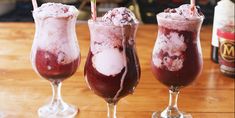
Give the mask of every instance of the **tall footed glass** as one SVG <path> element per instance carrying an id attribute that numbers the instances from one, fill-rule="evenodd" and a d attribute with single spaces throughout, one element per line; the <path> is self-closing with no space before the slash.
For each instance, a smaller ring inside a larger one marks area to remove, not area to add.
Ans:
<path id="1" fill-rule="evenodd" d="M 140 75 L 140 67 L 138 57 L 136 52 L 135 43 L 135 36 L 138 24 L 132 24 L 128 25 L 120 26 L 109 25 L 102 22 L 98 19 L 97 21 L 89 20 L 88 23 L 90 31 L 91 40 L 90 45 L 90 50 L 87 59 L 85 67 L 85 75 L 86 81 L 89 87 L 94 93 L 103 98 L 107 102 L 108 110 L 108 118 L 116 118 L 116 105 L 119 100 L 129 94 L 132 94 L 139 81 Z"/>
<path id="2" fill-rule="evenodd" d="M 169 10 L 157 15 L 158 27 L 158 33 L 157 40 L 154 47 L 152 55 L 152 67 L 153 73 L 158 80 L 169 88 L 169 92 L 170 96 L 169 104 L 167 108 L 161 112 L 155 112 L 152 116 L 152 118 L 189 118 L 193 117 L 189 114 L 186 114 L 180 111 L 177 106 L 178 95 L 181 88 L 187 86 L 196 79 L 201 72 L 203 64 L 201 48 L 200 41 L 200 30 L 204 17 L 199 15 L 197 18 L 186 18 L 179 16 L 169 16 L 168 13 L 172 12 L 172 14 L 183 11 L 172 9 L 173 10 Z"/>
<path id="3" fill-rule="evenodd" d="M 73 106 L 69 105 L 62 100 L 61 95 L 61 86 L 63 81 L 71 76 L 75 73 L 80 62 L 80 52 L 77 40 L 75 29 L 76 20 L 77 16 L 76 9 L 75 7 L 54 3 L 49 3 L 43 5 L 39 8 L 33 11 L 33 15 L 35 22 L 36 26 L 36 30 L 31 52 L 31 61 L 33 68 L 37 73 L 39 75 L 46 80 L 50 81 L 52 87 L 53 93 L 52 99 L 49 104 L 43 106 L 38 110 L 38 114 L 40 118 L 72 118 L 76 115 L 78 110 Z M 64 14 L 57 14 L 63 10 Z M 48 11 L 44 10 L 53 9 L 54 10 Z"/>

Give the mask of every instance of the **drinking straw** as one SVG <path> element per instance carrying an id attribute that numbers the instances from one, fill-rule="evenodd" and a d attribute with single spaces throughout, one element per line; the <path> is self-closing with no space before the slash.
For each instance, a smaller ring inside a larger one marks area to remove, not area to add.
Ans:
<path id="1" fill-rule="evenodd" d="M 38 7 L 37 2 L 36 0 L 32 0 L 32 3 L 34 10 Z"/>
<path id="2" fill-rule="evenodd" d="M 195 7 L 195 0 L 190 0 L 191 6 L 191 10 L 194 11 Z"/>
<path id="3" fill-rule="evenodd" d="M 91 5 L 92 19 L 95 20 L 96 20 L 97 15 L 96 8 L 96 0 L 91 0 Z"/>

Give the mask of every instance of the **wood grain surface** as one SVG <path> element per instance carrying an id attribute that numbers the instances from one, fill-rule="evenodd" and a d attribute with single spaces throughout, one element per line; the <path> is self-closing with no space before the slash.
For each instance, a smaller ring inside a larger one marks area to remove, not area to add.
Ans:
<path id="1" fill-rule="evenodd" d="M 51 89 L 48 81 L 39 78 L 32 69 L 29 59 L 29 56 L 35 30 L 33 23 L 0 23 L 0 115 L 4 116 L 7 118 L 37 118 L 37 109 L 48 101 L 51 96 Z M 204 62 L 203 71 L 200 77 L 192 84 L 181 91 L 179 99 L 179 106 L 180 110 L 191 113 L 196 118 L 234 118 L 234 79 L 229 78 L 221 74 L 218 65 L 213 63 L 210 59 L 210 43 L 212 32 L 212 26 L 203 26 L 201 32 L 201 42 L 203 53 Z M 167 88 L 155 79 L 151 71 L 150 64 L 150 58 L 157 34 L 157 25 L 140 25 L 137 35 L 137 50 L 141 65 L 142 76 L 139 84 L 133 95 L 130 95 L 122 99 L 118 104 L 118 118 L 150 118 L 152 113 L 152 112 L 162 110 L 168 105 L 168 92 Z M 80 111 L 76 118 L 106 118 L 106 105 L 103 99 L 97 96 L 89 90 L 85 82 L 83 74 L 83 70 L 89 46 L 89 33 L 87 24 L 81 24 L 77 23 L 77 35 L 81 51 L 82 60 L 80 66 L 75 75 L 63 82 L 62 91 L 62 96 L 66 102 L 78 106 Z"/>

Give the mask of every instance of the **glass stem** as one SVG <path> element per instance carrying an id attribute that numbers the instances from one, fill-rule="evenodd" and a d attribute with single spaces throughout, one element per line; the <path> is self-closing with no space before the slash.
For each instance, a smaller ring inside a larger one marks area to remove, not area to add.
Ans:
<path id="1" fill-rule="evenodd" d="M 61 109 L 59 110 L 64 109 L 64 103 L 61 97 L 61 89 L 62 83 L 59 81 L 53 81 L 52 83 L 51 81 L 52 90 L 53 94 L 52 99 L 50 104 L 52 109 L 54 110 L 58 109 L 57 110 L 59 109 Z"/>
<path id="2" fill-rule="evenodd" d="M 108 117 L 109 118 L 116 118 L 116 104 L 114 103 L 107 103 L 108 109 L 108 115 L 107 113 Z"/>
<path id="3" fill-rule="evenodd" d="M 177 104 L 179 92 L 179 90 L 175 89 L 171 89 L 173 90 L 169 90 L 169 104 L 168 106 L 161 114 L 162 117 L 177 118 L 179 118 L 183 115 L 182 114 L 179 110 Z"/>

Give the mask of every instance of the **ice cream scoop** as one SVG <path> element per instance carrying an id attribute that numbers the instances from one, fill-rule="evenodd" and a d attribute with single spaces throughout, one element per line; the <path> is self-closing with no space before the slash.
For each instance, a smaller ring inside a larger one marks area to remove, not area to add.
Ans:
<path id="1" fill-rule="evenodd" d="M 138 21 L 135 16 L 134 13 L 127 8 L 123 7 L 119 7 L 121 8 L 114 8 L 114 9 L 109 11 L 102 17 L 102 21 L 106 23 L 111 24 L 117 26 L 123 26 L 125 25 L 137 23 Z"/>

